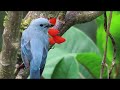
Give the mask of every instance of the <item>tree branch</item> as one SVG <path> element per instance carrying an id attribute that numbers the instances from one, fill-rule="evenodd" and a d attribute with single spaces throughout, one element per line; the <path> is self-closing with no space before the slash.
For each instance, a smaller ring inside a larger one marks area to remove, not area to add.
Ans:
<path id="1" fill-rule="evenodd" d="M 25 18 L 23 19 L 25 20 L 29 18 L 33 19 L 41 17 L 49 18 L 50 17 L 57 17 L 60 11 L 29 11 Z"/>
<path id="2" fill-rule="evenodd" d="M 88 22 L 93 20 L 99 16 L 103 14 L 103 12 L 101 11 L 67 11 L 66 15 L 65 16 L 65 25 L 64 23 L 62 27 L 61 25 L 61 29 L 60 29 L 61 31 L 60 35 L 62 35 L 72 26 L 79 23 L 79 24 L 82 23 Z"/>

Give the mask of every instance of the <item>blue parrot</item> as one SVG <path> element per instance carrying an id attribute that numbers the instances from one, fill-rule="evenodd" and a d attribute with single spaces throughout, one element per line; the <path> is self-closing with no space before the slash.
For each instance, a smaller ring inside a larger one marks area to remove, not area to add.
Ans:
<path id="1" fill-rule="evenodd" d="M 28 27 L 28 28 L 23 31 L 21 39 L 21 55 L 23 62 L 25 66 L 25 68 L 30 68 L 30 79 L 40 79 L 40 77 L 43 71 L 46 61 L 48 50 L 49 43 L 48 38 L 48 32 L 47 34 L 49 27 L 52 25 L 49 22 L 49 20 L 45 18 L 39 18 L 32 20 L 32 21 Z"/>

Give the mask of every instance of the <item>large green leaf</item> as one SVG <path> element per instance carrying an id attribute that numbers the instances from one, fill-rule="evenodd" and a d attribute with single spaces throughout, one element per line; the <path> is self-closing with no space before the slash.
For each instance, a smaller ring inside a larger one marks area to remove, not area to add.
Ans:
<path id="1" fill-rule="evenodd" d="M 58 45 L 59 44 L 55 44 L 54 48 L 49 51 L 48 54 L 46 63 L 45 68 L 43 72 L 43 76 L 46 78 L 50 79 L 58 63 L 65 57 L 72 53 L 75 54 L 80 53 L 93 52 L 99 55 L 100 55 L 100 53 L 98 49 L 91 39 L 87 36 L 81 31 L 74 27 L 72 27 L 62 36 L 66 38 L 66 42 Z"/>
<path id="2" fill-rule="evenodd" d="M 74 58 L 73 56 L 67 56 L 63 58 L 57 65 L 53 73 L 52 78 L 54 79 L 56 78 L 61 79 L 75 79 L 80 78 L 79 71 L 79 66 L 77 62 Z"/>
<path id="3" fill-rule="evenodd" d="M 45 68 L 43 72 L 44 79 L 45 78 L 46 78 L 50 79 L 56 66 L 65 55 L 66 55 L 68 54 L 58 48 L 53 48 L 55 49 L 51 49 L 48 54 L 46 63 Z"/>
<path id="4" fill-rule="evenodd" d="M 78 54 L 76 57 L 76 58 L 80 64 L 82 64 L 89 72 L 90 73 L 91 73 L 94 78 L 99 78 L 100 76 L 100 71 L 101 67 L 102 57 L 101 57 L 94 53 L 85 53 L 83 54 Z M 104 78 L 108 77 L 107 76 L 107 72 L 105 67 L 105 71 Z M 110 64 L 109 60 L 108 62 L 107 60 L 108 66 Z"/>
<path id="5" fill-rule="evenodd" d="M 81 78 L 88 79 L 94 79 L 94 78 L 90 72 L 89 73 L 88 69 L 85 68 L 84 65 L 83 65 L 79 63 L 79 67 L 80 75 L 83 77 Z"/>
<path id="6" fill-rule="evenodd" d="M 56 66 L 52 76 L 53 79 L 57 79 L 55 78 L 60 79 L 80 79 L 93 78 L 86 68 L 78 63 L 75 58 L 77 54 L 70 54 L 66 56 L 56 65 Z"/>
<path id="7" fill-rule="evenodd" d="M 66 38 L 66 42 L 62 44 L 58 45 L 57 43 L 55 46 L 57 48 L 59 48 L 69 53 L 79 53 L 90 52 L 94 52 L 98 54 L 99 56 L 100 54 L 99 49 L 98 49 L 93 41 L 85 34 L 77 28 L 73 27 L 72 27 L 62 36 Z"/>

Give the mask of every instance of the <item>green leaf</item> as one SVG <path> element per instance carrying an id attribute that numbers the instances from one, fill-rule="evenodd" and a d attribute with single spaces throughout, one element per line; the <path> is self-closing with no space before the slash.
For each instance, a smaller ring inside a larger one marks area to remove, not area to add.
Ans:
<path id="1" fill-rule="evenodd" d="M 67 56 L 63 58 L 57 65 L 53 73 L 52 78 L 55 79 L 76 79 L 80 78 L 79 71 L 79 67 L 77 62 L 74 58 L 73 56 Z"/>
<path id="2" fill-rule="evenodd" d="M 61 60 L 65 55 L 66 55 L 68 54 L 58 48 L 53 48 L 55 49 L 51 49 L 48 53 L 47 59 L 44 71 L 43 70 L 43 74 L 44 78 L 50 79 L 56 66 Z"/>
<path id="3" fill-rule="evenodd" d="M 82 64 L 89 72 L 90 73 L 91 73 L 94 78 L 99 78 L 100 76 L 100 71 L 101 67 L 102 57 L 101 57 L 94 53 L 85 53 L 83 54 L 78 54 L 76 57 L 76 58 L 80 64 Z M 105 71 L 104 78 L 108 77 L 107 76 L 107 70 L 105 67 Z M 111 63 L 107 61 L 108 65 Z"/>
<path id="4" fill-rule="evenodd" d="M 66 42 L 62 44 L 57 44 L 56 43 L 55 48 L 59 48 L 65 51 L 65 52 L 72 53 L 81 53 L 90 52 L 94 52 L 98 54 L 99 56 L 100 54 L 99 49 L 97 48 L 95 44 L 88 36 L 78 29 L 74 27 L 71 27 L 63 36 L 66 40 Z"/>
<path id="5" fill-rule="evenodd" d="M 51 49 L 48 53 L 47 59 L 44 71 L 43 72 L 43 76 L 46 78 L 50 79 L 55 69 L 57 64 L 65 57 L 66 57 L 70 54 L 84 53 L 88 52 L 92 52 L 97 54 L 101 56 L 99 51 L 95 44 L 93 42 L 88 36 L 78 29 L 74 27 L 71 27 L 63 36 L 65 39 L 66 37 L 66 42 L 61 44 L 55 44 L 53 49 Z"/>
<path id="6" fill-rule="evenodd" d="M 103 27 L 104 25 L 104 14 L 103 14 L 97 18 L 96 19 L 96 23 L 98 27 L 102 25 Z M 120 11 L 113 11 L 112 13 L 112 17 L 115 17 L 116 15 L 120 15 Z M 108 19 L 110 12 L 111 11 L 107 11 L 106 15 L 107 13 L 107 19 Z"/>
<path id="7" fill-rule="evenodd" d="M 88 36 L 95 42 L 96 42 L 96 37 L 97 25 L 95 21 L 96 20 L 92 20 L 92 21 L 80 24 L 77 24 L 73 26 L 77 28 L 86 34 Z"/>
<path id="8" fill-rule="evenodd" d="M 102 42 L 105 41 L 106 37 L 104 36 L 106 36 L 105 32 L 103 28 L 103 26 L 100 26 L 97 31 L 97 36 L 96 34 L 97 40 L 97 45 L 102 55 L 103 55 L 104 51 L 105 43 Z"/>
<path id="9" fill-rule="evenodd" d="M 83 65 L 79 63 L 79 67 L 80 75 L 84 77 L 84 79 L 94 79 L 94 78 L 91 74 Z"/>

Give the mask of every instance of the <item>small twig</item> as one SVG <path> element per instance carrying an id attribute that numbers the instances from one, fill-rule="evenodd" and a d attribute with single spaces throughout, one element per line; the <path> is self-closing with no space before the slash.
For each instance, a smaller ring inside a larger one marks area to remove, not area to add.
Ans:
<path id="1" fill-rule="evenodd" d="M 110 11 L 110 15 L 108 20 L 107 31 L 106 31 L 108 36 L 111 38 L 112 42 L 113 42 L 114 39 L 112 39 L 112 36 L 109 32 L 111 23 L 112 17 L 112 11 Z M 111 70 L 109 70 L 108 74 L 108 78 L 110 74 L 109 74 Z M 116 49 L 115 48 L 115 50 L 116 50 Z M 113 59 L 114 61 L 114 58 Z"/>
<path id="2" fill-rule="evenodd" d="M 111 66 L 109 71 L 108 78 L 109 80 L 110 78 L 110 76 L 115 65 L 116 55 L 116 44 L 114 39 L 112 35 L 110 33 L 109 36 L 112 42 L 113 46 L 113 58 Z M 111 22 L 112 16 L 112 11 L 110 11 L 110 18 L 109 22 L 110 22 Z M 109 23 L 109 27 L 110 27 L 110 23 Z"/>
<path id="3" fill-rule="evenodd" d="M 102 67 L 100 73 L 100 77 L 102 80 L 102 76 L 104 71 L 104 67 L 106 63 L 106 59 L 107 49 L 108 35 L 109 37 L 110 35 L 109 31 L 112 17 L 112 11 L 110 11 L 109 21 L 108 22 L 108 26 L 107 24 L 107 20 L 106 11 L 104 14 L 104 19 L 105 17 L 104 22 L 104 28 L 107 34 L 106 35 L 106 40 L 105 47 L 104 54 L 102 62 Z M 109 77 L 111 70 L 110 70 L 108 74 L 108 78 Z M 114 60 L 114 59 L 113 58 L 113 60 Z M 114 66 L 114 63 L 113 64 Z"/>
<path id="4" fill-rule="evenodd" d="M 109 72 L 108 78 L 110 79 L 110 76 L 115 65 L 116 55 L 116 44 L 114 39 L 110 33 L 111 40 L 113 45 L 114 52 L 113 50 L 113 58 L 111 66 Z"/>
<path id="5" fill-rule="evenodd" d="M 102 79 L 103 71 L 104 73 L 104 68 L 106 64 L 106 58 L 107 48 L 108 36 L 107 23 L 107 19 L 106 10 L 104 13 L 104 27 L 105 31 L 107 31 L 106 37 L 106 41 L 105 46 L 104 54 L 102 62 L 102 65 L 100 73 L 100 79 Z"/>
<path id="6" fill-rule="evenodd" d="M 110 11 L 110 14 L 108 23 L 108 27 L 105 25 L 105 28 L 107 27 L 107 30 L 105 29 L 106 33 L 108 33 L 109 36 L 112 42 L 113 46 L 113 58 L 112 63 L 110 69 L 108 73 L 108 79 L 110 79 L 110 76 L 115 65 L 116 53 L 116 45 L 115 41 L 113 37 L 109 31 L 112 17 L 112 11 Z M 108 32 L 106 31 L 108 30 Z M 106 21 L 106 23 L 107 23 L 107 22 Z"/>

